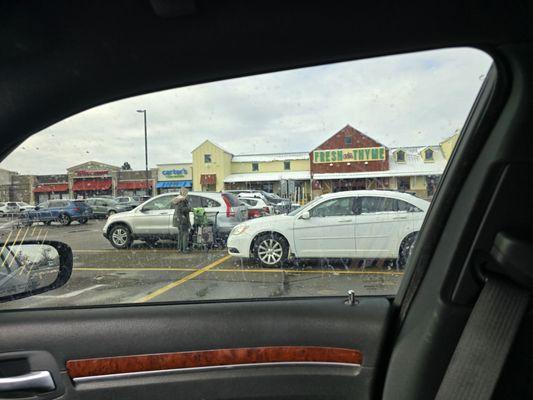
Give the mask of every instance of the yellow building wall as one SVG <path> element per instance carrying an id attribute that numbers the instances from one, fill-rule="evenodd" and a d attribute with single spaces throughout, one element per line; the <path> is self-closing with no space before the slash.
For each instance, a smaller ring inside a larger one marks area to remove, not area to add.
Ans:
<path id="1" fill-rule="evenodd" d="M 220 148 L 209 141 L 206 141 L 192 151 L 193 164 L 193 191 L 202 191 L 201 180 L 201 175 L 206 174 L 216 174 L 216 191 L 220 191 L 223 190 L 224 182 L 224 178 L 231 173 L 231 160 L 232 156 Z M 211 163 L 204 163 L 204 154 L 211 154 Z"/>
<path id="2" fill-rule="evenodd" d="M 440 145 L 442 151 L 446 160 L 450 160 L 449 159 L 457 142 L 459 135 L 460 134 L 456 134 L 441 142 Z"/>
<path id="3" fill-rule="evenodd" d="M 252 171 L 252 162 L 233 162 L 231 166 L 231 173 L 236 174 L 240 173 L 265 172 L 284 172 L 284 161 L 273 161 L 271 162 L 258 162 L 259 166 L 259 171 Z M 310 160 L 290 160 L 291 165 L 290 171 L 310 171 Z"/>

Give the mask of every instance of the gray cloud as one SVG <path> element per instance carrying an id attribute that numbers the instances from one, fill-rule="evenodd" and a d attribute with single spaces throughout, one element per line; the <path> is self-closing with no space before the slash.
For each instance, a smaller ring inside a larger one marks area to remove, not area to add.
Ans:
<path id="1" fill-rule="evenodd" d="M 294 151 L 310 151 L 348 123 L 387 146 L 436 144 L 462 127 L 492 60 L 482 52 L 472 49 L 446 49 L 321 66 L 180 88 L 126 99 L 88 110 L 52 126 L 28 139 L 1 163 L 0 167 L 26 173 L 63 173 L 67 167 L 90 160 L 95 160 L 117 165 L 127 161 L 136 169 L 144 168 L 144 138 L 142 115 L 135 111 L 140 108 L 148 109 L 149 160 L 150 166 L 161 163 L 190 161 L 192 149 L 208 138 L 236 154 Z"/>

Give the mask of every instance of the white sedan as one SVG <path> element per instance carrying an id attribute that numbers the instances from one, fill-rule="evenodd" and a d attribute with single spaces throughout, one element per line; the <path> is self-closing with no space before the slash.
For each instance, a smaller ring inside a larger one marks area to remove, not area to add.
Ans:
<path id="1" fill-rule="evenodd" d="M 255 258 L 265 267 L 278 267 L 289 258 L 338 258 L 397 259 L 400 266 L 404 265 L 419 231 L 430 203 L 413 195 L 392 191 L 359 190 L 334 193 L 321 196 L 304 206 L 286 215 L 278 215 L 250 220 L 234 227 L 229 236 L 227 246 L 230 255 L 243 258 Z"/>

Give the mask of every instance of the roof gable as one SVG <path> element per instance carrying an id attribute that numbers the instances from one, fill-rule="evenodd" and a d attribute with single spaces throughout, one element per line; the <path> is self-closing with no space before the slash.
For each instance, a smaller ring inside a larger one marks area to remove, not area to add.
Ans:
<path id="1" fill-rule="evenodd" d="M 319 149 L 330 149 L 339 148 L 338 143 L 338 136 L 344 136 L 342 137 L 349 136 L 353 138 L 351 148 L 364 147 L 387 147 L 382 144 L 374 139 L 366 135 L 348 124 L 314 149 L 312 151 Z"/>
<path id="2" fill-rule="evenodd" d="M 199 145 L 192 150 L 193 153 L 206 144 L 210 144 L 218 148 L 224 152 L 230 155 L 234 155 L 223 147 L 216 143 L 210 140 L 206 139 Z"/>
<path id="3" fill-rule="evenodd" d="M 90 169 L 95 169 L 106 168 L 112 170 L 120 170 L 120 167 L 100 162 L 96 161 L 89 161 L 84 163 L 83 163 L 67 168 L 67 171 L 72 171 L 81 169 L 85 168 Z"/>

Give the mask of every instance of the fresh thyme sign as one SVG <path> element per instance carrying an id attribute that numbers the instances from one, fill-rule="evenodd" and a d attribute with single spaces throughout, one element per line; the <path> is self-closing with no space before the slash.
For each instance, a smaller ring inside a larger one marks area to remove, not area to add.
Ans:
<path id="1" fill-rule="evenodd" d="M 327 150 L 315 150 L 313 153 L 313 163 L 327 163 L 350 162 L 382 161 L 386 159 L 385 147 L 370 147 L 368 148 L 335 149 Z"/>

